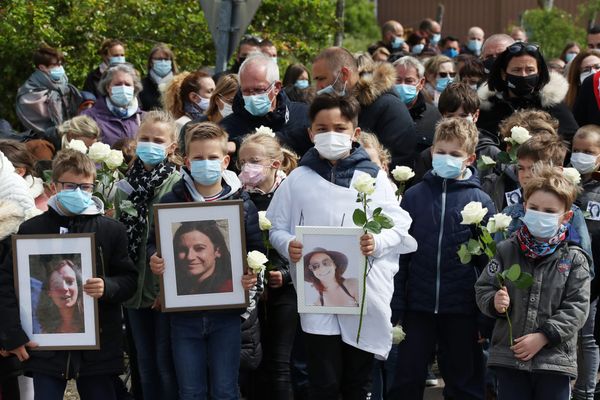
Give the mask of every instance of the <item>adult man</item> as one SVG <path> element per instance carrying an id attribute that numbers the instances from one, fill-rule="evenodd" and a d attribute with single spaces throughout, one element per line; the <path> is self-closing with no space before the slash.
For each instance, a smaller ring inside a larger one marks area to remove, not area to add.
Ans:
<path id="1" fill-rule="evenodd" d="M 410 51 L 408 45 L 405 43 L 403 26 L 397 21 L 393 20 L 389 20 L 383 24 L 381 29 L 382 39 L 374 45 L 370 47 L 373 51 L 380 47 L 385 47 L 390 52 L 390 56 L 401 53 Z"/>
<path id="2" fill-rule="evenodd" d="M 514 41 L 527 42 L 528 38 L 526 33 L 523 28 L 522 28 L 518 26 L 514 26 L 512 30 L 510 35 Z"/>
<path id="3" fill-rule="evenodd" d="M 588 49 L 600 49 L 600 25 L 595 25 L 588 30 L 587 39 L 587 43 Z"/>
<path id="4" fill-rule="evenodd" d="M 16 101 L 16 107 L 17 115 L 24 127 L 31 130 L 36 134 L 52 143 L 56 149 L 60 148 L 60 141 L 56 134 L 56 127 L 77 114 L 77 109 L 81 100 L 81 96 L 79 92 L 73 85 L 69 84 L 63 65 L 64 57 L 61 51 L 43 44 L 33 55 L 33 62 L 36 69 L 18 91 Z"/>
<path id="5" fill-rule="evenodd" d="M 484 32 L 480 27 L 474 26 L 468 30 L 467 38 L 467 42 L 465 46 L 461 49 L 461 53 L 470 54 L 478 57 L 481 55 L 481 51 L 485 36 Z"/>
<path id="6" fill-rule="evenodd" d="M 425 54 L 439 54 L 439 50 L 438 45 L 441 39 L 441 25 L 436 21 L 432 19 L 428 18 L 420 23 L 418 31 L 419 34 L 427 39 L 427 46 L 424 51 Z"/>
<path id="7" fill-rule="evenodd" d="M 261 52 L 266 55 L 272 58 L 275 63 L 277 63 L 277 54 L 278 56 L 277 49 L 273 42 L 268 39 L 263 39 L 260 43 L 259 47 Z"/>
<path id="8" fill-rule="evenodd" d="M 395 77 L 395 71 L 392 65 L 385 63 L 364 66 L 364 70 L 359 71 L 356 60 L 348 50 L 338 47 L 332 47 L 322 51 L 313 61 L 312 71 L 317 90 L 322 93 L 330 93 L 342 96 L 347 95 L 355 96 L 361 107 L 358 124 L 362 130 L 374 133 L 385 147 L 392 153 L 392 166 L 399 165 L 412 166 L 416 141 L 415 126 L 404 103 L 398 96 L 394 89 Z"/>
<path id="9" fill-rule="evenodd" d="M 440 45 L 440 49 L 443 54 L 449 57 L 454 59 L 459 55 L 460 51 L 459 42 L 457 37 L 451 36 L 447 36 L 441 40 Z"/>
<path id="10" fill-rule="evenodd" d="M 239 145 L 243 136 L 254 131 L 257 127 L 264 126 L 271 128 L 283 144 L 289 147 L 301 156 L 312 146 L 308 134 L 307 129 L 310 124 L 308 118 L 308 105 L 290 101 L 282 89 L 278 67 L 270 57 L 262 53 L 257 53 L 249 56 L 241 65 L 239 71 L 240 89 L 234 98 L 232 106 L 233 113 L 221 121 L 221 126 L 229 133 L 230 141 L 235 144 L 235 150 L 239 149 Z"/>
<path id="11" fill-rule="evenodd" d="M 506 34 L 495 34 L 487 38 L 482 46 L 481 57 L 484 63 L 485 68 L 487 75 L 491 70 L 491 68 L 495 61 L 498 55 L 505 51 L 505 49 L 516 41 Z"/>

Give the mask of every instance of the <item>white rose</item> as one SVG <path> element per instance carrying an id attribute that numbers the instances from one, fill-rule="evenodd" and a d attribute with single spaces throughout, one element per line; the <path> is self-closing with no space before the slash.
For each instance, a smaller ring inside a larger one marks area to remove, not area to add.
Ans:
<path id="1" fill-rule="evenodd" d="M 577 185 L 581 182 L 581 176 L 579 172 L 574 168 L 563 168 L 563 174 L 566 179 L 572 183 L 572 184 Z"/>
<path id="2" fill-rule="evenodd" d="M 122 165 L 124 161 L 123 153 L 119 150 L 111 150 L 108 156 L 106 157 L 104 161 L 109 169 L 115 169 Z"/>
<path id="3" fill-rule="evenodd" d="M 480 223 L 487 213 L 488 209 L 482 207 L 482 203 L 478 202 L 470 202 L 465 206 L 461 212 L 463 219 L 464 220 L 460 223 L 465 225 L 476 224 Z"/>
<path id="4" fill-rule="evenodd" d="M 89 148 L 88 155 L 93 161 L 97 162 L 101 162 L 105 160 L 109 155 L 111 151 L 110 146 L 106 144 L 100 142 L 96 142 Z"/>
<path id="5" fill-rule="evenodd" d="M 254 250 L 247 254 L 247 260 L 249 268 L 251 269 L 253 273 L 259 273 L 266 268 L 265 264 L 269 261 L 268 259 L 262 252 Z"/>
<path id="6" fill-rule="evenodd" d="M 394 326 L 392 329 L 392 341 L 394 345 L 401 343 L 405 338 L 406 336 L 405 332 L 403 330 L 402 326 L 398 325 L 399 326 Z"/>
<path id="7" fill-rule="evenodd" d="M 358 192 L 363 194 L 370 195 L 374 193 L 375 187 L 376 179 L 365 173 L 360 175 L 354 182 L 353 186 Z"/>
<path id="8" fill-rule="evenodd" d="M 67 148 L 69 148 L 80 152 L 84 154 L 86 154 L 88 150 L 87 147 L 84 142 L 80 140 L 73 139 L 67 144 Z"/>
<path id="9" fill-rule="evenodd" d="M 502 213 L 498 213 L 489 219 L 487 226 L 487 230 L 491 233 L 495 233 L 497 232 L 506 230 L 512 221 L 512 217 Z"/>
<path id="10" fill-rule="evenodd" d="M 270 221 L 266 216 L 266 211 L 260 211 L 258 212 L 259 220 L 259 226 L 260 230 L 265 231 L 267 231 L 271 229 L 272 225 Z"/>
<path id="11" fill-rule="evenodd" d="M 531 135 L 530 135 L 528 130 L 520 126 L 514 126 L 511 130 L 511 138 L 514 143 L 518 144 L 522 144 L 531 138 Z"/>
<path id="12" fill-rule="evenodd" d="M 413 170 L 409 167 L 405 166 L 396 166 L 392 171 L 392 175 L 396 181 L 400 182 L 404 182 L 409 180 L 410 179 L 415 176 L 415 174 Z"/>
<path id="13" fill-rule="evenodd" d="M 275 133 L 274 132 L 271 128 L 261 125 L 260 127 L 256 129 L 255 133 L 258 134 L 264 134 L 273 137 L 275 137 Z"/>

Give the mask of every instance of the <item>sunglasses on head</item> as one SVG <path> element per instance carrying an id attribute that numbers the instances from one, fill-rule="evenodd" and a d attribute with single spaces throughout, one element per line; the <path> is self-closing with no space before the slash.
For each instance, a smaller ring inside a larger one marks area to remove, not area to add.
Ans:
<path id="1" fill-rule="evenodd" d="M 507 49 L 511 54 L 515 54 L 520 52 L 524 50 L 528 52 L 535 53 L 539 52 L 539 45 L 528 43 L 520 42 L 516 42 L 508 47 Z"/>
<path id="2" fill-rule="evenodd" d="M 454 78 L 456 76 L 456 72 L 439 72 L 438 75 L 443 78 L 450 77 Z"/>

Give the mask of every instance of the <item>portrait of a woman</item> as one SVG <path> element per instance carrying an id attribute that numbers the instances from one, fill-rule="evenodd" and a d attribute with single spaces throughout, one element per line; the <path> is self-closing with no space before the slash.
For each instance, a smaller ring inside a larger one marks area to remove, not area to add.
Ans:
<path id="1" fill-rule="evenodd" d="M 173 237 L 173 245 L 176 268 L 177 295 L 182 295 L 233 292 L 231 258 L 224 235 L 215 220 L 207 220 L 205 221 L 183 222 L 176 231 Z"/>
<path id="2" fill-rule="evenodd" d="M 50 264 L 47 273 L 46 278 L 43 283 L 35 314 L 37 317 L 40 331 L 36 331 L 36 324 L 34 324 L 34 333 L 80 333 L 84 332 L 82 294 L 83 296 L 81 270 L 80 266 L 68 259 L 63 259 Z"/>
<path id="3" fill-rule="evenodd" d="M 318 299 L 314 305 L 333 307 L 359 307 L 358 279 L 353 278 L 344 278 L 343 275 L 347 268 L 348 264 L 348 257 L 340 252 L 327 250 L 322 248 L 316 248 L 304 256 L 304 278 L 305 282 L 311 285 L 318 293 Z"/>

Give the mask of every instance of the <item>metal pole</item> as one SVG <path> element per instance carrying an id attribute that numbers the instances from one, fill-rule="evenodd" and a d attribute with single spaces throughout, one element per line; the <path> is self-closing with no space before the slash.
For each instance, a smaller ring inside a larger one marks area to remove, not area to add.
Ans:
<path id="1" fill-rule="evenodd" d="M 230 25 L 232 18 L 232 0 L 221 0 L 220 2 L 218 14 L 218 26 L 217 24 L 218 37 L 215 41 L 216 49 L 216 54 L 215 73 L 219 73 L 225 71 L 227 67 L 228 58 L 230 53 Z"/>

